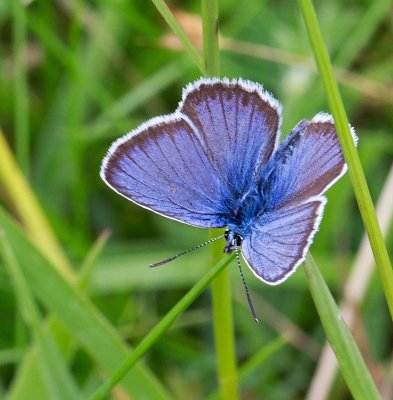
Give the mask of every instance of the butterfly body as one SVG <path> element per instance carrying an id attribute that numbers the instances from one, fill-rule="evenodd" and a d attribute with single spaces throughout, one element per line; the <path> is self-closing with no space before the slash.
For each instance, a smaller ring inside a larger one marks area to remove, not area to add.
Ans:
<path id="1" fill-rule="evenodd" d="M 228 228 L 225 232 L 224 237 L 226 241 L 226 244 L 224 248 L 224 253 L 231 253 L 235 251 L 237 247 L 240 247 L 243 239 L 243 237 L 233 231 L 229 229 Z"/>
<path id="2" fill-rule="evenodd" d="M 275 210 L 283 200 L 283 197 L 276 189 L 279 186 L 275 183 L 281 178 L 279 168 L 286 163 L 288 159 L 293 154 L 294 146 L 300 139 L 300 135 L 295 135 L 285 146 L 283 146 L 273 154 L 271 160 L 253 180 L 245 193 L 239 191 L 228 197 L 224 203 L 227 209 L 225 216 L 227 220 L 226 226 L 228 234 L 226 238 L 227 242 L 224 252 L 228 253 L 227 248 L 234 250 L 234 246 L 227 243 L 233 241 L 232 234 L 237 238 L 238 246 L 240 246 L 242 241 L 253 229 L 254 224 L 261 225 L 269 221 Z M 300 125 L 306 126 L 307 121 L 302 121 Z"/>
<path id="3" fill-rule="evenodd" d="M 227 228 L 224 252 L 230 253 L 239 247 L 246 262 L 256 277 L 269 284 L 276 285 L 292 274 L 303 260 L 318 228 L 326 201 L 323 193 L 346 172 L 346 166 L 336 133 L 332 117 L 326 114 L 317 114 L 311 121 L 301 120 L 280 145 L 281 104 L 258 84 L 240 79 L 202 79 L 187 86 L 175 113 L 150 120 L 112 144 L 102 164 L 101 177 L 113 190 L 137 204 L 171 219 L 202 228 Z"/>

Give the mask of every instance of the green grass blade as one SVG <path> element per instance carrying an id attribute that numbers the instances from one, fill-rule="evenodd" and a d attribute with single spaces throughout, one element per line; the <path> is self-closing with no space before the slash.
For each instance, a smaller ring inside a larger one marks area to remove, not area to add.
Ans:
<path id="1" fill-rule="evenodd" d="M 242 380 L 253 372 L 270 358 L 274 354 L 284 346 L 287 344 L 287 340 L 283 337 L 279 336 L 260 349 L 259 351 L 243 364 L 239 370 L 239 376 L 240 380 Z"/>
<path id="2" fill-rule="evenodd" d="M 202 0 L 202 15 L 203 37 L 203 57 L 206 74 L 204 75 L 211 77 L 216 77 L 220 76 L 219 55 L 219 43 L 218 39 L 219 27 L 219 19 L 218 0 Z"/>
<path id="3" fill-rule="evenodd" d="M 166 331 L 173 323 L 199 296 L 209 284 L 234 258 L 234 256 L 229 256 L 217 264 L 204 275 L 187 293 L 160 321 L 142 340 L 138 346 L 134 350 L 131 354 L 124 362 L 94 394 L 90 398 L 90 400 L 102 400 L 109 394 L 111 390 L 143 356 Z"/>
<path id="4" fill-rule="evenodd" d="M 0 172 L 0 184 L 2 188 L 7 194 L 12 204 L 30 237 L 43 254 L 50 260 L 55 268 L 65 277 L 71 281 L 73 280 L 73 273 L 72 268 L 65 255 L 56 237 L 53 232 L 45 215 L 27 181 L 21 172 L 12 154 L 3 134 L 0 129 L 0 157 L 1 161 Z"/>
<path id="5" fill-rule="evenodd" d="M 325 45 L 322 36 L 315 11 L 311 0 L 299 0 L 300 5 L 314 54 L 321 76 L 325 89 L 330 108 L 332 112 L 345 159 L 348 165 L 350 175 L 362 218 L 367 232 L 374 256 L 381 278 L 386 298 L 392 318 L 393 318 L 393 272 L 389 257 L 383 238 L 371 197 L 358 154 L 356 150 L 350 130 L 348 120 L 338 86 L 333 74 L 330 59 Z"/>
<path id="6" fill-rule="evenodd" d="M 226 400 L 234 400 L 238 398 L 238 381 L 236 360 L 232 305 L 229 271 L 227 269 L 222 271 L 212 283 L 211 287 L 212 291 L 213 324 L 214 330 L 218 377 L 221 397 Z M 206 74 L 209 77 L 216 77 L 220 76 L 219 51 L 218 32 L 219 34 L 219 16 L 218 1 L 214 0 L 202 0 L 203 51 L 203 57 Z M 213 264 L 219 261 L 222 256 L 222 244 L 216 242 L 211 245 L 211 257 Z M 211 229 L 208 236 L 213 237 L 222 233 Z"/>
<path id="7" fill-rule="evenodd" d="M 13 77 L 14 105 L 14 115 L 15 143 L 17 159 L 22 171 L 27 175 L 29 171 L 29 146 L 30 142 L 29 133 L 28 104 L 28 86 L 26 64 L 27 66 L 26 29 L 26 16 L 25 5 L 20 1 L 12 1 L 13 21 L 13 49 L 14 73 Z"/>
<path id="8" fill-rule="evenodd" d="M 86 288 L 90 279 L 91 274 L 98 256 L 100 255 L 108 240 L 110 236 L 111 232 L 108 228 L 101 233 L 101 234 L 93 245 L 85 258 L 84 262 L 82 264 L 80 272 L 78 278 L 78 286 L 83 292 Z"/>
<path id="9" fill-rule="evenodd" d="M 234 400 L 238 399 L 238 382 L 233 321 L 232 302 L 229 271 L 227 269 L 222 271 L 212 283 L 211 287 L 212 293 L 213 324 L 214 328 L 215 344 L 217 363 L 217 370 L 220 392 L 221 397 L 225 400 Z M 203 58 L 205 70 L 208 77 L 216 77 L 220 76 L 220 60 L 218 35 L 219 31 L 219 9 L 217 0 L 202 0 L 203 51 Z M 218 262 L 222 256 L 222 244 L 216 242 L 211 245 L 211 259 L 213 264 Z M 211 238 L 222 233 L 215 230 L 210 230 L 209 237 Z"/>
<path id="10" fill-rule="evenodd" d="M 204 66 L 201 57 L 199 53 L 195 48 L 186 34 L 179 24 L 173 14 L 169 8 L 163 0 L 151 0 L 157 9 L 178 38 L 181 42 L 197 66 L 201 73 L 204 73 Z"/>
<path id="11" fill-rule="evenodd" d="M 359 21 L 358 21 L 354 30 L 344 42 L 344 45 L 339 48 L 334 58 L 334 64 L 342 67 L 346 67 L 357 58 L 356 57 L 360 52 L 370 41 L 370 40 L 383 19 L 387 16 L 392 5 L 391 1 L 381 0 L 376 0 L 369 3 L 367 10 Z"/>
<path id="12" fill-rule="evenodd" d="M 14 400 L 24 399 L 29 397 L 34 398 L 49 398 L 50 396 L 46 389 L 42 376 L 37 368 L 38 361 L 37 356 L 36 347 L 32 346 L 27 352 L 23 360 L 18 369 L 16 378 L 13 382 L 8 398 Z M 53 314 L 48 317 L 44 327 L 50 334 L 60 348 L 63 357 L 68 363 L 75 351 L 76 340 L 69 332 L 62 322 Z M 90 274 L 97 258 L 106 242 L 109 237 L 109 230 L 105 230 L 98 238 L 89 251 L 81 267 L 78 277 L 78 287 L 84 290 L 89 280 Z"/>
<path id="13" fill-rule="evenodd" d="M 188 58 L 182 57 L 180 59 L 165 65 L 152 75 L 144 79 L 140 84 L 135 86 L 128 92 L 118 99 L 113 104 L 91 123 L 82 129 L 85 133 L 83 139 L 87 141 L 94 141 L 103 137 L 103 133 L 105 133 L 109 130 L 114 131 L 113 135 L 118 135 L 113 127 L 117 127 L 119 119 L 127 117 L 138 108 L 156 96 L 159 96 L 160 92 L 167 88 L 180 78 L 190 68 L 191 64 Z"/>
<path id="14" fill-rule="evenodd" d="M 80 86 L 84 88 L 91 98 L 103 109 L 109 107 L 113 100 L 111 95 L 99 82 L 95 81 L 93 76 L 83 69 L 80 64 L 80 60 L 75 56 L 59 38 L 58 36 L 53 34 L 50 27 L 47 26 L 47 22 L 41 17 L 31 13 L 28 20 L 30 29 L 37 37 L 40 41 L 56 59 L 67 71 L 69 75 L 75 78 Z"/>
<path id="15" fill-rule="evenodd" d="M 135 86 L 127 93 L 119 99 L 115 101 L 111 107 L 100 115 L 94 123 L 101 123 L 109 119 L 112 123 L 117 119 L 122 118 L 128 115 L 136 109 L 144 104 L 154 97 L 159 95 L 160 92 L 172 84 L 180 78 L 190 66 L 190 63 L 188 59 L 182 57 L 178 60 L 172 62 L 165 65 L 152 75 L 144 79 L 140 84 Z"/>
<path id="16" fill-rule="evenodd" d="M 0 366 L 2 366 L 6 364 L 12 364 L 16 363 L 22 358 L 24 353 L 24 349 L 22 348 L 18 348 L 14 347 L 14 348 L 0 350 Z"/>
<path id="17" fill-rule="evenodd" d="M 19 249 L 15 256 L 34 293 L 48 309 L 52 311 L 57 317 L 63 321 L 69 331 L 81 344 L 103 371 L 110 373 L 128 356 L 129 349 L 113 328 L 82 292 L 74 287 L 59 274 L 25 237 L 20 229 L 1 207 L 0 210 L 0 224 L 5 232 L 12 246 Z M 138 365 L 132 372 L 128 374 L 123 381 L 123 385 L 129 394 L 136 398 L 170 399 L 171 397 L 158 381 L 145 367 Z"/>
<path id="18" fill-rule="evenodd" d="M 32 346 L 30 351 L 23 357 L 22 363 L 18 365 L 18 369 L 16 370 L 16 374 L 7 392 L 6 400 L 22 400 L 30 398 L 35 399 L 48 399 L 52 397 L 48 389 L 39 364 L 38 355 L 36 346 Z"/>
<path id="19" fill-rule="evenodd" d="M 32 329 L 39 354 L 40 365 L 43 373 L 48 390 L 52 398 L 57 399 L 71 400 L 81 398 L 77 388 L 71 376 L 66 367 L 58 349 L 52 338 L 42 326 L 38 309 L 31 294 L 30 289 L 21 271 L 12 249 L 4 233 L 0 232 L 0 249 L 5 264 L 12 279 L 14 285 L 17 298 L 20 304 L 20 308 L 26 322 Z"/>
<path id="20" fill-rule="evenodd" d="M 32 344 L 29 349 L 25 351 L 24 356 L 19 364 L 14 378 L 7 394 L 7 400 L 23 400 L 27 398 L 38 399 L 47 399 L 52 397 L 45 382 L 45 378 L 39 366 L 39 353 L 36 344 Z M 57 318 L 50 318 L 45 325 L 43 324 L 44 329 L 50 334 L 62 354 L 63 359 L 66 360 L 67 358 L 64 354 L 64 348 L 67 347 L 70 341 L 68 332 L 62 323 Z"/>
<path id="21" fill-rule="evenodd" d="M 277 352 L 288 343 L 286 339 L 279 336 L 268 343 L 264 346 L 258 351 L 242 365 L 239 367 L 239 371 L 238 375 L 240 384 L 250 375 L 256 371 L 264 364 Z M 218 392 L 216 391 L 207 396 L 206 400 L 217 400 L 221 399 Z"/>
<path id="22" fill-rule="evenodd" d="M 234 399 L 238 399 L 238 379 L 235 349 L 234 325 L 233 321 L 232 300 L 231 294 L 230 275 L 228 268 L 221 272 L 211 284 L 213 321 L 216 353 L 217 365 L 217 369 L 221 398 L 227 400 Z M 213 262 L 218 262 L 222 257 L 222 242 L 212 248 L 211 253 Z M 217 236 L 216 232 L 212 231 L 210 237 Z"/>
<path id="23" fill-rule="evenodd" d="M 379 394 L 355 342 L 347 326 L 341 316 L 339 309 L 334 300 L 322 276 L 311 255 L 309 255 L 303 265 L 313 299 L 326 334 L 328 340 L 331 345 L 339 363 L 342 374 L 354 398 L 358 400 L 367 400 L 380 399 Z"/>

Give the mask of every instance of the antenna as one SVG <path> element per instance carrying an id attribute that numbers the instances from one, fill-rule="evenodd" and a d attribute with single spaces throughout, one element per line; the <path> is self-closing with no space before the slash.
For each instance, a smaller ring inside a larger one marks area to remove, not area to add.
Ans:
<path id="1" fill-rule="evenodd" d="M 149 267 L 157 267 L 167 263 L 181 256 L 198 249 L 215 241 L 219 239 L 224 238 L 224 234 L 208 240 L 192 248 L 186 250 L 178 254 L 161 261 L 156 263 L 150 264 Z"/>
<path id="2" fill-rule="evenodd" d="M 241 263 L 237 244 L 235 244 L 235 252 L 237 263 L 241 277 L 245 291 L 249 308 L 252 316 L 255 322 L 259 324 L 259 321 L 254 310 L 249 291 L 241 266 Z"/>

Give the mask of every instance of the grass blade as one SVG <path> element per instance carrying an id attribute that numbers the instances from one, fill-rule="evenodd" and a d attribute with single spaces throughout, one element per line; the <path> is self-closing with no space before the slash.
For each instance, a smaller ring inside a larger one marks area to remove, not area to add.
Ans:
<path id="1" fill-rule="evenodd" d="M 178 23 L 169 8 L 163 0 L 152 0 L 153 3 L 162 16 L 186 49 L 194 62 L 197 66 L 201 73 L 205 72 L 204 66 L 200 55 L 191 42 L 184 31 Z"/>
<path id="2" fill-rule="evenodd" d="M 16 143 L 16 152 L 19 165 L 24 173 L 28 175 L 29 167 L 29 130 L 28 107 L 28 87 L 26 65 L 27 65 L 26 54 L 26 16 L 25 5 L 20 1 L 12 1 L 13 21 L 13 50 L 14 74 L 13 78 L 14 100 L 14 124 Z"/>
<path id="3" fill-rule="evenodd" d="M 118 121 L 135 111 L 139 107 L 153 98 L 180 78 L 191 66 L 189 59 L 183 56 L 178 60 L 172 62 L 165 65 L 152 75 L 146 78 L 140 84 L 135 86 L 128 92 L 114 102 L 111 107 L 104 111 L 93 121 L 87 126 L 83 128 L 84 134 L 83 139 L 88 142 L 100 139 L 106 134 L 108 130 L 113 130 L 113 126 L 119 126 Z M 116 130 L 112 135 L 116 135 Z"/>
<path id="4" fill-rule="evenodd" d="M 333 74 L 330 59 L 325 45 L 322 36 L 315 11 L 311 0 L 299 0 L 300 6 L 307 29 L 309 37 L 325 89 L 330 108 L 332 112 L 345 159 L 348 165 L 350 175 L 362 218 L 366 229 L 381 278 L 386 298 L 392 318 L 393 318 L 393 272 L 388 253 L 386 248 L 368 187 L 358 154 L 356 150 L 350 130 L 348 120 L 338 86 Z"/>
<path id="5" fill-rule="evenodd" d="M 81 398 L 77 388 L 63 361 L 59 351 L 52 338 L 42 326 L 38 309 L 30 292 L 30 289 L 21 271 L 12 249 L 6 237 L 4 232 L 0 232 L 0 249 L 4 261 L 14 285 L 17 298 L 20 303 L 20 308 L 26 321 L 27 325 L 31 326 L 38 349 L 40 365 L 47 386 L 52 398 L 57 399 L 71 400 Z"/>
<path id="6" fill-rule="evenodd" d="M 181 314 L 193 303 L 208 285 L 234 258 L 234 256 L 229 256 L 217 264 L 204 275 L 187 293 L 160 321 L 142 340 L 138 346 L 134 350 L 131 354 L 124 362 L 94 394 L 90 398 L 90 400 L 99 400 L 104 399 L 106 395 L 110 393 L 111 390 L 127 373 L 155 343 Z"/>
<path id="7" fill-rule="evenodd" d="M 368 238 L 364 233 L 351 268 L 350 274 L 342 288 L 343 295 L 341 300 L 340 309 L 350 330 L 353 330 L 358 322 L 358 312 L 362 307 L 365 300 L 366 294 L 370 287 L 375 267 L 374 259 L 370 248 Z M 316 368 L 309 387 L 306 399 L 313 400 L 317 394 L 322 398 L 328 398 L 333 386 L 333 383 L 337 373 L 338 366 L 335 358 L 331 356 L 332 352 L 328 343 L 325 343 L 319 357 L 318 363 Z M 392 200 L 393 188 L 393 165 L 392 165 L 377 203 L 377 214 L 380 221 L 382 230 L 385 238 L 388 233 L 393 221 L 393 204 Z"/>
<path id="8" fill-rule="evenodd" d="M 356 344 L 347 326 L 342 318 L 339 310 L 322 276 L 311 255 L 309 255 L 303 265 L 311 293 L 327 337 L 334 351 L 340 366 L 340 369 L 349 388 L 354 398 L 361 400 L 366 400 L 381 399 L 372 379 Z"/>
<path id="9" fill-rule="evenodd" d="M 220 76 L 219 55 L 219 44 L 218 40 L 219 24 L 219 19 L 218 0 L 202 0 L 202 17 L 203 39 L 203 56 L 206 76 L 216 77 Z"/>
<path id="10" fill-rule="evenodd" d="M 376 0 L 369 3 L 367 10 L 358 21 L 354 30 L 344 42 L 344 45 L 339 48 L 337 53 L 334 58 L 335 64 L 342 67 L 346 67 L 357 58 L 356 57 L 360 52 L 370 41 L 383 20 L 387 16 L 392 5 L 391 1 L 381 0 Z"/>
<path id="11" fill-rule="evenodd" d="M 239 377 L 241 381 L 245 378 L 264 363 L 274 354 L 278 351 L 289 342 L 283 337 L 278 336 L 278 337 L 274 339 L 266 345 L 259 350 L 259 351 L 243 364 L 239 370 Z"/>
<path id="12" fill-rule="evenodd" d="M 94 268 L 96 259 L 100 255 L 110 236 L 111 232 L 109 229 L 105 229 L 100 235 L 89 251 L 81 267 L 78 279 L 78 287 L 83 290 L 85 290 L 89 282 L 92 270 Z"/>
<path id="13" fill-rule="evenodd" d="M 217 370 L 221 397 L 226 400 L 234 400 L 238 398 L 238 382 L 235 345 L 232 305 L 229 271 L 227 269 L 222 271 L 212 283 L 211 287 L 212 293 L 213 320 L 217 363 Z M 202 0 L 203 53 L 203 57 L 206 75 L 212 77 L 220 75 L 218 30 L 219 32 L 219 12 L 217 0 Z M 211 246 L 211 257 L 213 265 L 219 261 L 222 257 L 222 248 L 220 243 L 213 243 Z M 209 233 L 210 238 L 217 236 L 217 231 L 211 229 Z"/>
<path id="14" fill-rule="evenodd" d="M 0 183 L 2 187 L 7 193 L 12 202 L 12 204 L 30 237 L 37 247 L 51 262 L 56 269 L 69 281 L 73 281 L 73 275 L 72 268 L 64 254 L 52 230 L 46 217 L 28 183 L 18 167 L 3 134 L 0 129 L 0 157 L 1 161 L 0 174 Z"/>
<path id="15" fill-rule="evenodd" d="M 272 340 L 264 346 L 256 353 L 245 362 L 239 369 L 239 382 L 241 383 L 250 375 L 256 371 L 272 357 L 276 353 L 289 342 L 283 337 L 279 336 Z M 220 400 L 221 398 L 218 392 L 216 391 L 207 396 L 206 400 Z"/>
<path id="16" fill-rule="evenodd" d="M 212 297 L 212 306 L 217 368 L 221 398 L 227 400 L 234 399 L 238 399 L 238 379 L 235 349 L 234 325 L 233 321 L 232 302 L 229 270 L 225 268 L 214 280 L 211 285 Z M 211 258 L 213 262 L 218 262 L 222 257 L 222 244 L 217 244 L 211 251 Z M 213 231 L 210 236 L 217 236 Z"/>
<path id="17" fill-rule="evenodd" d="M 18 369 L 16 378 L 13 382 L 11 391 L 8 398 L 14 400 L 24 399 L 29 397 L 34 398 L 50 398 L 50 395 L 47 391 L 42 376 L 37 368 L 38 361 L 36 347 L 31 345 Z M 74 353 L 75 353 L 76 343 L 75 337 L 71 335 L 65 326 L 56 316 L 52 314 L 47 319 L 44 327 L 54 339 L 59 347 L 63 358 L 68 363 Z M 78 285 L 83 291 L 88 281 L 92 267 L 95 265 L 95 261 L 109 237 L 109 230 L 105 230 L 98 238 L 89 251 L 81 267 L 78 277 Z M 34 392 L 32 390 L 33 386 Z"/>
<path id="18" fill-rule="evenodd" d="M 106 109 L 113 101 L 111 94 L 105 88 L 92 78 L 91 74 L 85 71 L 78 63 L 80 63 L 79 59 L 67 47 L 60 39 L 58 36 L 52 34 L 52 31 L 45 20 L 40 16 L 31 13 L 29 16 L 29 26 L 31 30 L 37 37 L 44 47 L 46 47 L 49 51 L 68 72 L 76 80 L 79 85 L 85 89 L 88 94 L 102 109 Z"/>
<path id="19" fill-rule="evenodd" d="M 128 355 L 129 349 L 117 334 L 113 328 L 82 292 L 74 287 L 59 274 L 25 237 L 20 229 L 1 207 L 0 210 L 0 223 L 13 247 L 19 249 L 16 258 L 34 293 L 57 317 L 63 321 L 69 331 L 82 345 L 103 371 L 112 372 Z M 123 385 L 127 392 L 136 398 L 168 399 L 172 398 L 151 373 L 144 367 L 138 365 L 123 381 Z"/>

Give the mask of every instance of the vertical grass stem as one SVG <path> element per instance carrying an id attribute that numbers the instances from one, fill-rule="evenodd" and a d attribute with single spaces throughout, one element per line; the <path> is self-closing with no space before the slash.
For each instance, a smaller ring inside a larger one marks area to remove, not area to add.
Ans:
<path id="1" fill-rule="evenodd" d="M 202 59 L 200 55 L 182 28 L 177 21 L 175 17 L 167 5 L 164 0 L 151 0 L 155 6 L 177 37 L 181 42 L 201 72 L 204 73 L 204 69 Z"/>
<path id="2" fill-rule="evenodd" d="M 28 93 L 27 70 L 27 59 L 26 55 L 27 51 L 26 40 L 26 16 L 25 7 L 22 1 L 12 1 L 13 22 L 13 64 L 14 66 L 13 85 L 14 107 L 13 105 L 14 117 L 14 127 L 16 154 L 18 163 L 23 172 L 27 175 L 29 171 L 29 131 L 28 108 Z"/>
<path id="3" fill-rule="evenodd" d="M 234 254 L 218 263 L 203 276 L 186 294 L 160 321 L 142 340 L 137 346 L 118 368 L 112 373 L 102 386 L 98 388 L 96 392 L 88 400 L 103 400 L 110 393 L 112 389 L 135 365 L 143 356 L 167 330 L 178 317 L 189 307 L 215 277 L 234 259 Z"/>
<path id="4" fill-rule="evenodd" d="M 238 399 L 238 377 L 236 361 L 234 331 L 232 313 L 232 307 L 229 272 L 225 268 L 212 283 L 212 296 L 213 318 L 218 374 L 221 398 L 225 400 L 233 400 Z M 218 39 L 219 25 L 218 0 L 202 0 L 203 47 L 203 58 L 205 71 L 208 77 L 220 76 L 219 59 L 219 44 Z M 211 255 L 212 265 L 219 261 L 222 256 L 222 243 L 218 242 L 211 245 Z M 217 232 L 211 230 L 209 234 L 212 237 L 217 236 Z"/>
<path id="5" fill-rule="evenodd" d="M 386 298 L 392 318 L 393 316 L 393 272 L 371 197 L 360 161 L 351 133 L 347 117 L 338 86 L 333 74 L 331 62 L 319 26 L 316 14 L 311 0 L 299 0 L 299 2 L 317 64 L 325 89 L 330 109 L 333 115 L 337 131 L 344 155 L 346 161 L 348 165 L 353 187 L 360 211 L 368 236 L 374 256 L 381 278 Z"/>
<path id="6" fill-rule="evenodd" d="M 340 369 L 354 399 L 361 400 L 379 400 L 380 396 L 355 342 L 321 274 L 310 253 L 303 264 L 310 290 L 312 296 L 323 326 L 327 338 L 333 349 L 340 366 Z"/>

